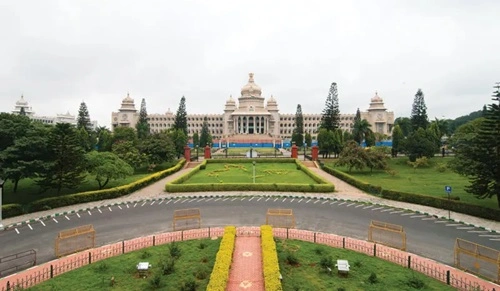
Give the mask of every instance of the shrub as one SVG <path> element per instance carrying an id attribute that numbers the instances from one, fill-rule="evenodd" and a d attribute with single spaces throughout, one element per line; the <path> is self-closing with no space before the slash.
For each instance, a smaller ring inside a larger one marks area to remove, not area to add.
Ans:
<path id="1" fill-rule="evenodd" d="M 106 263 L 107 262 L 101 262 L 95 267 L 95 271 L 98 273 L 103 273 L 107 271 L 109 267 Z"/>
<path id="2" fill-rule="evenodd" d="M 180 248 L 176 242 L 171 242 L 173 243 L 169 244 L 169 250 L 170 256 L 174 259 L 178 259 L 181 255 L 181 250 Z"/>
<path id="3" fill-rule="evenodd" d="M 376 273 L 372 272 L 368 278 L 368 282 L 371 284 L 374 284 L 378 282 L 378 279 Z"/>
<path id="4" fill-rule="evenodd" d="M 334 267 L 334 261 L 332 257 L 330 256 L 326 257 L 321 258 L 320 265 L 320 266 L 325 269 Z"/>
<path id="5" fill-rule="evenodd" d="M 170 258 L 170 259 L 163 261 L 160 266 L 161 271 L 163 275 L 167 275 L 171 274 L 175 272 L 175 260 Z"/>
<path id="6" fill-rule="evenodd" d="M 299 260 L 297 256 L 292 252 L 288 252 L 286 255 L 286 262 L 291 265 L 295 266 L 299 264 Z"/>
<path id="7" fill-rule="evenodd" d="M 8 204 L 0 206 L 2 207 L 2 214 L 3 218 L 7 218 L 17 216 L 24 214 L 24 212 L 23 208 L 21 204 Z"/>
<path id="8" fill-rule="evenodd" d="M 160 274 L 156 274 L 149 280 L 149 284 L 153 289 L 157 289 L 161 287 L 162 285 L 162 279 Z"/>
<path id="9" fill-rule="evenodd" d="M 227 283 L 229 278 L 229 274 L 234 248 L 236 232 L 236 228 L 233 226 L 227 226 L 224 230 L 224 234 L 218 251 L 216 256 L 216 260 L 211 274 L 210 279 L 206 291 L 225 291 L 227 287 Z"/>
<path id="10" fill-rule="evenodd" d="M 425 282 L 419 278 L 418 278 L 414 275 L 410 276 L 412 277 L 407 278 L 407 280 L 406 284 L 410 287 L 416 289 L 423 289 L 425 286 Z"/>
<path id="11" fill-rule="evenodd" d="M 199 247 L 198 245 L 199 249 L 203 249 L 206 248 L 207 244 L 206 246 L 206 243 L 202 242 L 200 242 Z"/>
<path id="12" fill-rule="evenodd" d="M 146 259 L 150 257 L 151 257 L 151 253 L 148 251 L 146 250 L 142 252 L 140 256 L 141 259 Z"/>
<path id="13" fill-rule="evenodd" d="M 436 166 L 436 170 L 439 172 L 444 172 L 446 171 L 448 167 L 446 163 L 438 163 Z"/>
<path id="14" fill-rule="evenodd" d="M 274 240 L 272 231 L 272 227 L 268 225 L 262 225 L 261 228 L 261 243 L 262 253 L 264 282 L 265 290 L 279 291 L 283 290 L 281 283 L 279 279 L 280 275 L 278 259 L 276 249 L 276 244 Z"/>
<path id="15" fill-rule="evenodd" d="M 191 278 L 187 280 L 189 281 L 184 282 L 180 289 L 182 291 L 195 291 L 197 286 L 196 282 Z"/>
<path id="16" fill-rule="evenodd" d="M 196 270 L 195 270 L 193 275 L 194 275 L 196 279 L 202 280 L 208 277 L 209 273 L 206 266 L 202 265 L 200 266 L 198 266 Z"/>

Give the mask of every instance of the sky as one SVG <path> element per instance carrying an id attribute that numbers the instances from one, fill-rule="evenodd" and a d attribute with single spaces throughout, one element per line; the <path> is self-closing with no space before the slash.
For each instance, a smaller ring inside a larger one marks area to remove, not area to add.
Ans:
<path id="1" fill-rule="evenodd" d="M 91 118 L 103 126 L 110 127 L 112 111 L 117 111 L 128 92 L 139 110 L 141 99 L 145 97 L 148 113 L 176 112 L 181 97 L 185 95 L 188 114 L 223 113 L 225 101 L 232 95 L 236 99 L 252 71 L 267 100 L 272 94 L 277 101 L 281 113 L 296 113 L 297 104 L 301 104 L 303 113 L 319 113 L 323 110 L 331 82 L 338 83 L 340 113 L 355 113 L 357 108 L 365 111 L 376 91 L 396 117 L 409 116 L 415 94 L 420 87 L 424 91 L 429 119 L 454 118 L 480 109 L 491 102 L 494 82 L 500 82 L 500 40 L 498 36 L 500 1 L 464 0 L 290 1 L 217 1 L 168 1 L 91 0 L 0 1 L 0 112 L 11 112 L 22 94 L 38 115 L 52 116 L 67 112 L 76 115 L 82 100 L 87 104 Z"/>

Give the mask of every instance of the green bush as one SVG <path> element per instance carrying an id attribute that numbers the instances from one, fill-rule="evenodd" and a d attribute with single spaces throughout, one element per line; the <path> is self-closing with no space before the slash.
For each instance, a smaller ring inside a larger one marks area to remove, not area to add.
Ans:
<path id="1" fill-rule="evenodd" d="M 34 212 L 44 210 L 45 207 L 56 208 L 71 205 L 109 199 L 117 198 L 131 193 L 166 177 L 182 169 L 185 163 L 185 159 L 181 159 L 174 167 L 152 174 L 129 184 L 107 189 L 91 191 L 57 197 L 46 198 L 34 201 L 30 206 L 30 212 Z"/>
<path id="2" fill-rule="evenodd" d="M 24 212 L 23 208 L 21 204 L 5 204 L 7 205 L 2 205 L 2 214 L 3 218 L 7 218 L 17 216 L 24 214 Z"/>

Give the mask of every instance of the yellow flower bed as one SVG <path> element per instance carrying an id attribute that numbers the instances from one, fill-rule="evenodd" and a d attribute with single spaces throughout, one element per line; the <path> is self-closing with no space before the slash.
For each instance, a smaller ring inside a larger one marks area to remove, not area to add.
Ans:
<path id="1" fill-rule="evenodd" d="M 261 244 L 262 250 L 263 272 L 264 278 L 265 290 L 278 291 L 283 290 L 281 285 L 278 258 L 276 249 L 276 245 L 274 239 L 272 231 L 272 227 L 268 225 L 261 225 Z"/>
<path id="2" fill-rule="evenodd" d="M 235 244 L 236 230 L 235 226 L 227 226 L 224 230 L 224 234 L 221 242 L 219 250 L 216 256 L 216 260 L 212 271 L 208 285 L 206 291 L 225 291 L 229 277 L 229 273 Z"/>

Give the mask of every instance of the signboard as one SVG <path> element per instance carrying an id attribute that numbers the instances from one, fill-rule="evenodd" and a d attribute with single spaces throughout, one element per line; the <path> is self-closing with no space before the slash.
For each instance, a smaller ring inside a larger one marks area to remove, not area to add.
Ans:
<path id="1" fill-rule="evenodd" d="M 445 186 L 445 190 L 449 195 L 452 191 L 452 187 L 450 186 Z"/>

